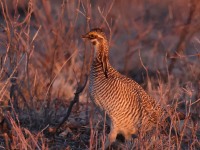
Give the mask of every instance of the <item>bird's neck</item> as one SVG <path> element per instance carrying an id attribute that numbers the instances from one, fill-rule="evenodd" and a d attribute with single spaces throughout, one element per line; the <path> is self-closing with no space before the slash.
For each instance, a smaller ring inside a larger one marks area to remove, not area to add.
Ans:
<path id="1" fill-rule="evenodd" d="M 101 42 L 103 43 L 99 43 L 95 45 L 94 46 L 94 51 L 95 49 L 93 63 L 93 67 L 96 66 L 101 66 L 102 70 L 105 75 L 106 78 L 108 74 L 109 65 L 110 66 L 109 62 L 108 53 L 109 53 L 108 50 L 108 43 L 106 42 Z"/>
<path id="2" fill-rule="evenodd" d="M 104 42 L 100 43 L 94 45 L 94 61 L 97 62 L 102 62 L 102 60 L 110 61 L 108 59 L 109 51 L 108 53 L 109 49 L 107 41 Z"/>

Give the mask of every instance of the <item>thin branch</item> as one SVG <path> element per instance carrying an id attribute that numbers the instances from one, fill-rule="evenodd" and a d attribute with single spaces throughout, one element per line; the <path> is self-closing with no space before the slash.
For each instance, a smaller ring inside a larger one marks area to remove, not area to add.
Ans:
<path id="1" fill-rule="evenodd" d="M 47 100 L 47 97 L 51 87 L 54 82 L 61 71 L 68 61 L 74 56 L 77 51 L 76 49 L 73 54 L 65 61 L 58 72 L 54 77 L 51 82 L 48 88 L 46 93 L 45 100 Z"/>
<path id="2" fill-rule="evenodd" d="M 190 8 L 188 17 L 184 25 L 184 27 L 181 33 L 180 38 L 175 49 L 176 50 L 173 55 L 175 57 L 179 56 L 177 55 L 184 52 L 184 46 L 186 45 L 184 45 L 187 39 L 187 37 L 191 31 L 191 24 L 194 17 L 195 13 L 197 9 L 198 4 L 196 0 L 190 0 Z M 177 60 L 178 59 L 172 59 L 170 64 L 169 67 L 169 72 L 171 73 L 174 67 Z"/>
<path id="3" fill-rule="evenodd" d="M 112 35 L 112 31 L 110 26 L 106 18 L 107 16 L 108 15 L 104 16 L 102 12 L 103 11 L 101 11 L 99 6 L 98 5 L 98 10 L 101 16 L 105 22 L 109 30 L 110 35 L 109 38 L 109 46 L 110 44 Z M 111 9 L 110 7 L 109 11 Z M 111 6 L 113 5 L 112 3 Z M 103 24 L 103 23 L 102 22 L 102 24 Z"/>
<path id="4" fill-rule="evenodd" d="M 53 130 L 53 133 L 57 132 L 59 128 L 63 125 L 66 120 L 68 120 L 68 118 L 70 115 L 73 107 L 75 103 L 79 102 L 79 95 L 81 94 L 85 87 L 88 79 L 88 77 L 87 75 L 84 83 L 82 86 L 80 83 L 79 83 L 75 93 L 74 94 L 74 99 L 71 101 L 66 115 L 61 122 L 62 123 L 59 123 L 57 127 Z"/>
<path id="5" fill-rule="evenodd" d="M 142 66 L 145 70 L 147 74 L 147 79 L 149 82 L 149 76 L 147 67 L 143 64 L 143 62 L 141 58 L 140 49 L 139 50 L 139 58 Z"/>

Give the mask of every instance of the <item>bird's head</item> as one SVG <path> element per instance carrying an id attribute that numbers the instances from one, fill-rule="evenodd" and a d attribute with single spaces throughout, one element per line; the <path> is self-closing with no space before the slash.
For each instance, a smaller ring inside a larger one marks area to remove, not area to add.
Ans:
<path id="1" fill-rule="evenodd" d="M 93 29 L 89 32 L 84 35 L 82 35 L 82 38 L 85 39 L 89 40 L 93 45 L 94 47 L 94 60 L 102 65 L 103 70 L 106 77 L 108 77 L 108 43 L 105 33 L 101 30 L 103 29 L 98 28 L 94 28 L 96 29 Z"/>
<path id="2" fill-rule="evenodd" d="M 101 30 L 103 29 L 97 28 L 92 29 L 90 32 L 89 32 L 84 35 L 82 35 L 83 40 L 84 39 L 86 39 L 90 40 L 91 43 L 95 46 L 107 43 L 107 39 L 105 33 Z"/>

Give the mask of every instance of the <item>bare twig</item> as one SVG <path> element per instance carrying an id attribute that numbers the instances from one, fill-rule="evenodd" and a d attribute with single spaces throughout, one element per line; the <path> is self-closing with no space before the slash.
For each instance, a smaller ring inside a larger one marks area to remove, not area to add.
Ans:
<path id="1" fill-rule="evenodd" d="M 98 7 L 98 10 L 101 16 L 106 24 L 108 28 L 110 33 L 109 40 L 109 45 L 110 45 L 112 34 L 112 30 L 106 18 L 107 16 L 108 15 L 104 16 L 102 10 L 101 12 L 100 7 Z M 112 2 L 111 6 L 110 10 L 111 9 L 113 4 Z"/>
<path id="2" fill-rule="evenodd" d="M 189 33 L 191 28 L 191 24 L 194 17 L 195 13 L 197 9 L 198 3 L 196 0 L 190 0 L 190 9 L 189 14 L 187 20 L 184 25 L 184 27 L 180 35 L 180 38 L 175 49 L 176 50 L 173 55 L 175 57 L 177 57 L 179 54 L 184 52 L 185 46 L 185 42 Z M 178 59 L 172 59 L 170 64 L 169 67 L 169 73 L 171 73 L 177 60 Z"/>
<path id="3" fill-rule="evenodd" d="M 58 126 L 57 126 L 55 131 L 57 132 L 57 131 L 63 124 L 68 118 L 70 115 L 73 107 L 75 103 L 79 102 L 79 95 L 81 94 L 85 87 L 88 79 L 88 77 L 87 75 L 85 81 L 83 85 L 79 84 L 78 85 L 78 86 L 75 93 L 74 94 L 74 99 L 71 101 L 66 115 Z"/>
<path id="4" fill-rule="evenodd" d="M 145 70 L 147 75 L 145 76 L 147 76 L 147 80 L 150 81 L 147 67 L 145 66 L 142 60 L 140 52 L 140 48 L 139 50 L 139 58 L 142 66 Z"/>
<path id="5" fill-rule="evenodd" d="M 51 82 L 48 88 L 46 93 L 45 100 L 47 100 L 47 97 L 50 89 L 52 85 L 61 71 L 66 64 L 75 54 L 77 50 L 75 50 L 73 54 L 65 61 L 58 72 L 54 77 Z"/>

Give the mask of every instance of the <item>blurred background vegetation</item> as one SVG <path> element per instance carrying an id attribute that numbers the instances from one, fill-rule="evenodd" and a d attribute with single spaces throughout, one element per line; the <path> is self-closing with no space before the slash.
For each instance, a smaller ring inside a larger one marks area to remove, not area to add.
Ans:
<path id="1" fill-rule="evenodd" d="M 184 149 L 196 149 L 200 148 L 199 140 L 200 138 L 199 122 L 200 113 L 199 109 L 200 105 L 200 5 L 199 0 L 131 0 L 127 1 L 119 0 L 27 0 L 0 0 L 0 92 L 1 114 L 0 118 L 2 138 L 1 139 L 1 148 L 20 149 L 82 149 L 95 148 L 98 144 L 96 137 L 103 136 L 101 129 L 95 128 L 90 124 L 99 124 L 97 123 L 92 123 L 91 110 L 92 106 L 87 95 L 87 85 L 80 97 L 80 103 L 73 108 L 71 115 L 61 133 L 55 136 L 52 136 L 46 133 L 46 129 L 59 123 L 66 114 L 70 102 L 73 98 L 77 87 L 85 82 L 85 75 L 88 75 L 91 61 L 91 44 L 82 42 L 81 35 L 87 32 L 92 28 L 100 27 L 105 31 L 110 43 L 110 62 L 118 71 L 134 79 L 144 87 L 146 91 L 162 103 L 164 107 L 168 104 L 176 106 L 176 108 L 183 111 L 188 117 L 186 121 L 181 123 L 181 132 L 183 136 L 182 140 L 178 145 Z M 165 146 L 161 140 L 154 143 L 159 143 L 163 146 Z M 145 143 L 143 148 L 147 149 L 148 143 Z M 96 118 L 103 119 L 96 114 Z M 138 146 L 133 144 L 133 149 Z M 170 149 L 170 143 L 166 146 Z"/>

